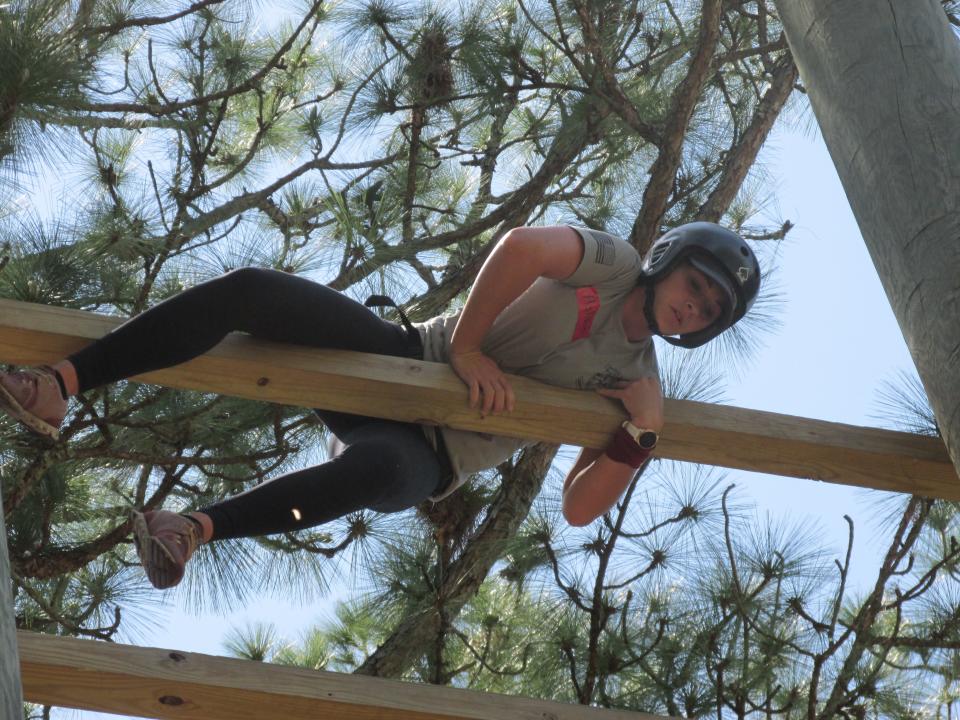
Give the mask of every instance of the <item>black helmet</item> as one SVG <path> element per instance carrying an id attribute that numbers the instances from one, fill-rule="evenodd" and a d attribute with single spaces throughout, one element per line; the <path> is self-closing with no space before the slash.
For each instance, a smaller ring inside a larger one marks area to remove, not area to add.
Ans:
<path id="1" fill-rule="evenodd" d="M 670 230 L 653 243 L 643 260 L 642 267 L 644 282 L 647 286 L 645 312 L 648 324 L 655 333 L 659 334 L 653 315 L 653 289 L 655 282 L 666 275 L 681 261 L 688 261 L 724 289 L 728 299 L 723 315 L 707 328 L 675 338 L 663 336 L 666 341 L 678 346 L 694 348 L 704 344 L 737 322 L 750 308 L 758 292 L 760 283 L 760 268 L 756 256 L 742 238 L 732 231 L 714 223 L 700 221 L 686 224 Z"/>

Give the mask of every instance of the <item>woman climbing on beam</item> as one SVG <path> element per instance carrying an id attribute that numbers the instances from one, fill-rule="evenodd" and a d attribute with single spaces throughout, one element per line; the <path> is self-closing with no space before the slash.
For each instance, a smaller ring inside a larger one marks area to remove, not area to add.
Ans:
<path id="1" fill-rule="evenodd" d="M 57 364 L 0 374 L 0 407 L 34 431 L 57 439 L 70 396 L 140 374 L 181 363 L 209 351 L 233 330 L 277 342 L 448 362 L 468 388 L 469 405 L 485 413 L 511 412 L 516 399 L 505 373 L 516 373 L 558 386 L 591 390 L 621 401 L 629 417 L 604 450 L 583 448 L 563 484 L 563 514 L 569 523 L 584 526 L 610 509 L 655 447 L 663 423 L 662 398 L 652 336 L 689 349 L 704 344 L 737 322 L 749 310 L 760 286 L 760 269 L 754 253 L 737 234 L 712 223 L 696 222 L 672 229 L 656 241 L 643 259 L 629 243 L 604 232 L 564 226 L 514 228 L 499 241 L 485 262 L 461 312 L 414 325 L 386 322 L 363 305 L 321 284 L 275 270 L 244 267 L 197 285 L 154 306 Z M 364 508 L 387 513 L 407 509 L 429 498 L 437 501 L 455 491 L 471 473 L 500 464 L 529 441 L 318 410 L 342 451 L 323 464 L 278 476 L 235 496 L 189 513 L 155 510 L 133 513 L 134 541 L 149 580 L 157 588 L 172 587 L 181 581 L 186 564 L 198 546 L 215 540 L 289 532 L 312 527 Z"/>

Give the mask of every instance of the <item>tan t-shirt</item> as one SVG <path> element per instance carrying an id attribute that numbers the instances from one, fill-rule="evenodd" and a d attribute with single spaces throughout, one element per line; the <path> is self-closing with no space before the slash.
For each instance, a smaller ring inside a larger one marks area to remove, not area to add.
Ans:
<path id="1" fill-rule="evenodd" d="M 574 228 L 585 242 L 583 259 L 574 273 L 562 282 L 540 277 L 498 316 L 483 342 L 482 351 L 497 362 L 504 372 L 532 378 L 549 384 L 576 389 L 611 387 L 618 381 L 658 375 L 653 341 L 629 342 L 621 322 L 623 303 L 636 285 L 641 267 L 641 257 L 630 244 L 608 233 L 582 228 Z M 456 478 L 437 500 L 456 490 L 472 473 L 495 466 L 532 441 L 443 427 L 442 432 Z M 424 360 L 447 363 L 451 336 L 459 318 L 458 314 L 437 317 L 417 325 L 424 347 Z M 432 436 L 432 428 L 426 428 L 428 438 Z"/>

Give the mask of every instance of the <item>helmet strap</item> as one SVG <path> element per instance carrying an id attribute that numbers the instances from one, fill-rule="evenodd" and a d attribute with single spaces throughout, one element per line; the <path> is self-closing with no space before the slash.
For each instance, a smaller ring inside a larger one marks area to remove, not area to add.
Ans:
<path id="1" fill-rule="evenodd" d="M 655 282 L 646 279 L 644 283 L 645 299 L 643 310 L 644 316 L 649 329 L 652 334 L 662 336 L 654 315 L 654 305 L 655 289 L 654 291 Z"/>

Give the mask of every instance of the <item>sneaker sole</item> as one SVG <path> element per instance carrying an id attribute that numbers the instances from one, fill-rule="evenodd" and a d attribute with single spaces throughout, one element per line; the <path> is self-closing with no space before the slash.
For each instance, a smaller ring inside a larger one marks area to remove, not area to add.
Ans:
<path id="1" fill-rule="evenodd" d="M 24 409 L 8 391 L 0 384 L 0 408 L 23 424 L 28 428 L 38 434 L 57 440 L 59 439 L 59 430 L 37 416 Z"/>
<path id="2" fill-rule="evenodd" d="M 171 566 L 176 568 L 176 562 L 172 555 L 163 544 L 156 541 L 150 532 L 143 514 L 132 510 L 131 515 L 133 526 L 134 540 L 141 563 L 151 583 L 158 589 L 167 589 L 176 585 L 182 578 L 182 574 L 169 570 Z"/>

